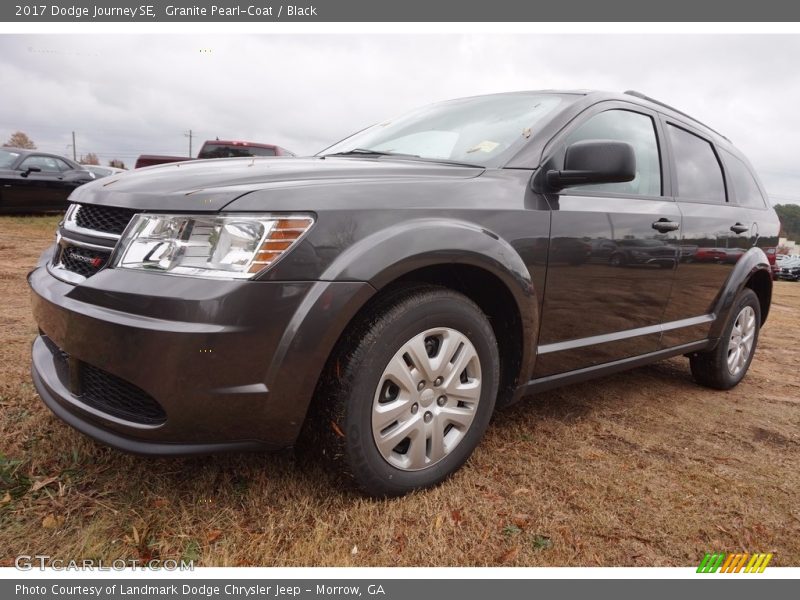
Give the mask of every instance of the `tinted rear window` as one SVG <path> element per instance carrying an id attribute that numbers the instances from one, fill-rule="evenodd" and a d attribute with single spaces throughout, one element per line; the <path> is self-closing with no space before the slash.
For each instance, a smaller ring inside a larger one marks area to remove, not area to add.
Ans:
<path id="1" fill-rule="evenodd" d="M 276 156 L 275 150 L 271 148 L 264 148 L 252 146 L 235 145 L 217 144 L 206 144 L 198 155 L 198 158 L 218 158 L 237 157 L 260 156 Z"/>
<path id="2" fill-rule="evenodd" d="M 682 198 L 718 203 L 726 203 L 726 192 L 722 172 L 718 158 L 710 142 L 687 131 L 668 124 L 668 131 L 676 167 L 678 184 L 678 196 Z"/>
<path id="3" fill-rule="evenodd" d="M 723 150 L 726 165 L 732 180 L 736 202 L 740 205 L 749 207 L 762 208 L 766 206 L 765 201 L 757 184 L 753 175 L 745 163 L 729 152 Z"/>

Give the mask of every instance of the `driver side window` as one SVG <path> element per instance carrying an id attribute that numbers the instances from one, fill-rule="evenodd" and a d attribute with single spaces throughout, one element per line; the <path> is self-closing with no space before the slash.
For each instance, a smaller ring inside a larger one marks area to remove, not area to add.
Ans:
<path id="1" fill-rule="evenodd" d="M 610 140 L 626 142 L 633 146 L 636 160 L 636 177 L 630 182 L 588 185 L 566 188 L 562 193 L 573 191 L 585 191 L 627 194 L 642 196 L 658 196 L 662 194 L 660 158 L 654 121 L 650 116 L 628 110 L 616 109 L 596 114 L 569 134 L 564 144 L 564 149 L 575 142 L 587 140 Z"/>
<path id="2" fill-rule="evenodd" d="M 23 171 L 30 167 L 39 167 L 43 173 L 59 173 L 60 171 L 56 162 L 53 158 L 39 155 L 32 155 L 27 158 L 21 163 L 19 168 Z"/>

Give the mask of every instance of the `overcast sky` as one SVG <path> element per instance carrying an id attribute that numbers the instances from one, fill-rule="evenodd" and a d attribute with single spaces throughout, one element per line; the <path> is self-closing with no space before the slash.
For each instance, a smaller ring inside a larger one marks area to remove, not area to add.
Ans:
<path id="1" fill-rule="evenodd" d="M 426 103 L 462 96 L 503 91 L 560 88 L 568 89 L 639 90 L 687 112 L 728 136 L 755 164 L 774 202 L 800 202 L 800 79 L 797 75 L 800 35 L 450 35 L 211 35 L 0 35 L 0 81 L 4 82 L 0 110 L 0 143 L 16 130 L 26 131 L 41 149 L 71 156 L 71 130 L 76 132 L 78 153 L 96 152 L 104 162 L 117 157 L 131 167 L 139 153 L 188 155 L 188 129 L 195 131 L 194 155 L 204 139 L 229 138 L 280 144 L 300 154 L 311 154 L 363 127 Z"/>

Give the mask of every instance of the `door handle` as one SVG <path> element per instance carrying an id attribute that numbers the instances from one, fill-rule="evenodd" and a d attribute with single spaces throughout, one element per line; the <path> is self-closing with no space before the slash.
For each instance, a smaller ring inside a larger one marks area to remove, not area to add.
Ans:
<path id="1" fill-rule="evenodd" d="M 662 218 L 652 223 L 652 228 L 655 229 L 661 233 L 665 233 L 679 229 L 680 225 L 678 222 L 671 221 L 665 218 Z"/>
<path id="2" fill-rule="evenodd" d="M 751 227 L 743 225 L 739 222 L 730 227 L 731 231 L 737 234 L 740 234 L 746 232 L 751 229 L 749 228 Z"/>

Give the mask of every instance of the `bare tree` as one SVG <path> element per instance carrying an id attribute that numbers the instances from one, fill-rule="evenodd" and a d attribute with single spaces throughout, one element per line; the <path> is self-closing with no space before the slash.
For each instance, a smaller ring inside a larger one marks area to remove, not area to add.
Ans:
<path id="1" fill-rule="evenodd" d="M 126 169 L 125 165 L 123 161 L 118 159 L 113 159 L 109 161 L 108 166 L 121 169 Z"/>
<path id="2" fill-rule="evenodd" d="M 21 131 L 17 131 L 12 134 L 7 142 L 2 145 L 5 147 L 13 147 L 23 149 L 36 149 L 35 143 L 29 138 L 27 134 Z"/>
<path id="3" fill-rule="evenodd" d="M 91 153 L 91 152 L 85 155 L 81 155 L 79 163 L 85 165 L 101 165 L 98 157 L 95 153 Z"/>

